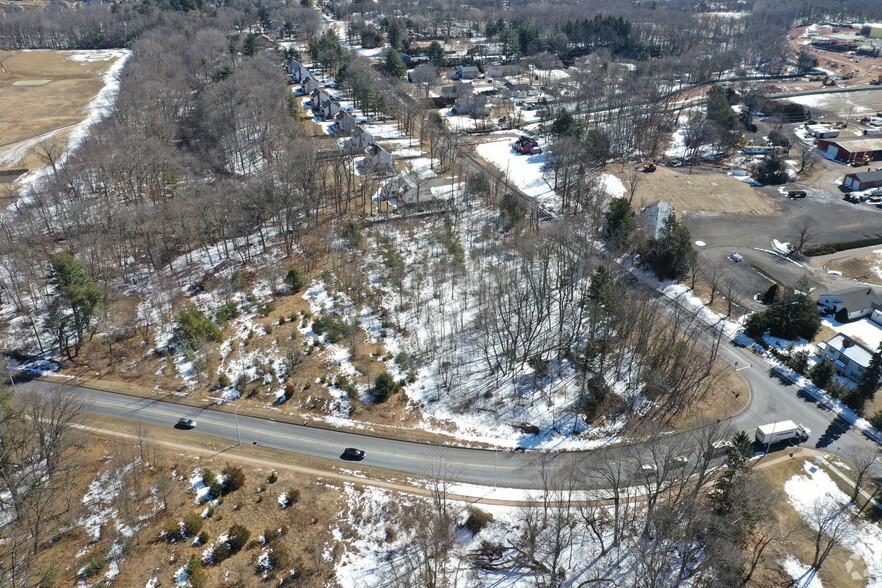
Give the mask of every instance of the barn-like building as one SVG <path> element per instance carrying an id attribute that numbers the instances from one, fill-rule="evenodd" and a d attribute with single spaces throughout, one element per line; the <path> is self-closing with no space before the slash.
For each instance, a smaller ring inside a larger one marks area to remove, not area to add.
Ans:
<path id="1" fill-rule="evenodd" d="M 882 137 L 861 136 L 857 137 L 818 139 L 817 148 L 830 158 L 837 161 L 847 163 L 867 160 L 872 161 L 882 159 Z"/>

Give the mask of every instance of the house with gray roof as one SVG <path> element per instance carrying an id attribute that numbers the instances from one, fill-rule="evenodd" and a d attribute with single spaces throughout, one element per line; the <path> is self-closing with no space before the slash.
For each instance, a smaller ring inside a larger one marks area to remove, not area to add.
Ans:
<path id="1" fill-rule="evenodd" d="M 479 78 L 481 74 L 480 70 L 475 66 L 455 66 L 454 71 L 452 75 L 452 79 L 457 80 L 464 79 L 462 80 L 467 80 Z"/>
<path id="2" fill-rule="evenodd" d="M 875 309 L 882 309 L 882 295 L 869 287 L 858 287 L 820 295 L 818 304 L 823 308 L 834 314 L 845 308 L 849 321 L 872 315 Z"/>
<path id="3" fill-rule="evenodd" d="M 864 346 L 844 335 L 839 334 L 828 341 L 819 343 L 818 347 L 820 355 L 833 363 L 837 374 L 858 382 L 869 365 L 872 358 L 873 352 Z"/>
<path id="4" fill-rule="evenodd" d="M 674 214 L 674 209 L 669 205 L 662 201 L 655 201 L 644 208 L 643 213 L 647 221 L 647 235 L 650 240 L 658 240 L 663 234 L 665 220 L 672 214 Z"/>

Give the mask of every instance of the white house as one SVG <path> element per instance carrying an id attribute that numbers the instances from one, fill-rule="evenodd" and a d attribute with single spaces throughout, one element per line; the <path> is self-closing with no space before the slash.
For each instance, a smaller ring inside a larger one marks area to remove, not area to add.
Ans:
<path id="1" fill-rule="evenodd" d="M 854 381 L 858 381 L 869 365 L 872 358 L 873 352 L 844 335 L 839 334 L 826 342 L 819 343 L 818 348 L 821 356 L 831 361 L 834 365 L 837 373 Z"/>
<path id="2" fill-rule="evenodd" d="M 469 80 L 479 78 L 481 74 L 480 70 L 475 66 L 455 66 L 454 71 L 451 77 L 455 80 Z"/>
<path id="3" fill-rule="evenodd" d="M 311 72 L 296 60 L 292 59 L 286 63 L 286 71 L 290 74 L 289 83 L 294 84 L 300 83 L 305 79 L 311 76 Z"/>
<path id="4" fill-rule="evenodd" d="M 391 154 L 382 147 L 376 144 L 371 144 L 365 151 L 365 157 L 364 166 L 369 169 L 376 171 L 381 171 L 391 169 Z"/>
<path id="5" fill-rule="evenodd" d="M 329 121 L 335 119 L 336 115 L 341 111 L 341 105 L 338 101 L 331 99 L 321 102 L 321 113 L 324 121 Z"/>
<path id="6" fill-rule="evenodd" d="M 352 112 L 340 110 L 335 116 L 336 125 L 339 130 L 343 132 L 353 132 L 357 127 L 357 117 Z"/>
<path id="7" fill-rule="evenodd" d="M 508 65 L 495 63 L 485 67 L 485 77 L 490 78 L 497 78 L 515 76 L 521 72 L 521 68 L 517 65 Z"/>
<path id="8" fill-rule="evenodd" d="M 373 144 L 374 139 L 372 135 L 366 131 L 361 127 L 356 127 L 353 131 L 348 143 L 348 151 L 364 151 Z"/>
<path id="9" fill-rule="evenodd" d="M 484 117 L 489 115 L 490 109 L 487 104 L 486 97 L 481 94 L 477 94 L 471 91 L 458 93 L 455 102 L 453 109 L 454 113 L 460 115 L 467 115 L 477 117 Z"/>
<path id="10" fill-rule="evenodd" d="M 818 304 L 834 314 L 845 308 L 849 320 L 865 317 L 874 314 L 874 310 L 882 308 L 882 296 L 871 288 L 867 287 L 859 287 L 820 295 Z"/>
<path id="11" fill-rule="evenodd" d="M 305 94 L 311 95 L 314 91 L 318 90 L 321 86 L 319 81 L 315 78 L 310 76 L 305 78 L 301 81 L 301 91 Z"/>
<path id="12" fill-rule="evenodd" d="M 643 213 L 647 220 L 647 233 L 649 239 L 656 240 L 662 236 L 662 232 L 664 228 L 664 222 L 670 215 L 674 213 L 674 209 L 669 205 L 662 201 L 657 201 L 648 205 L 644 208 Z"/>

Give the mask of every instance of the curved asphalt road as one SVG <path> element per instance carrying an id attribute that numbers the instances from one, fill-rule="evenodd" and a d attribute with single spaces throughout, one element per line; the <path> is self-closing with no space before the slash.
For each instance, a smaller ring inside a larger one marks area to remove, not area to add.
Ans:
<path id="1" fill-rule="evenodd" d="M 565 467 L 571 463 L 566 454 L 500 451 L 437 446 L 281 422 L 231 413 L 85 388 L 76 387 L 77 395 L 86 405 L 87 412 L 172 428 L 182 415 L 195 419 L 198 433 L 229 440 L 234 446 L 240 435 L 243 446 L 256 441 L 262 446 L 339 461 L 344 447 L 356 447 L 367 451 L 362 462 L 339 462 L 341 466 L 352 468 L 365 465 L 423 477 L 441 476 L 450 481 L 511 488 L 542 488 L 540 469 Z M 853 447 L 877 447 L 873 441 L 793 385 L 771 377 L 768 365 L 749 351 L 724 341 L 720 349 L 721 356 L 734 365 L 750 386 L 752 396 L 748 408 L 728 420 L 736 430 L 751 431 L 760 425 L 783 420 L 799 421 L 813 431 L 807 446 L 841 455 Z M 615 461 L 634 461 L 636 471 L 635 447 L 613 447 L 603 450 Z M 49 391 L 55 384 L 34 380 L 16 385 L 20 391 Z"/>

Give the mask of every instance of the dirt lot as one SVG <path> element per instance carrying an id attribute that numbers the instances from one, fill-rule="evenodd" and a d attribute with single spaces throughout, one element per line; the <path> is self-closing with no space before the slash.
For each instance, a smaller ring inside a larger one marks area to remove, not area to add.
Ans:
<path id="1" fill-rule="evenodd" d="M 675 168 L 659 167 L 656 172 L 641 174 L 634 201 L 634 208 L 642 207 L 657 200 L 663 200 L 672 206 L 679 215 L 685 212 L 703 212 L 746 215 L 771 215 L 779 212 L 773 200 L 746 183 L 715 171 L 694 169 L 691 175 L 686 166 Z M 627 173 L 615 173 L 628 187 Z"/>
<path id="2" fill-rule="evenodd" d="M 810 39 L 806 35 L 807 27 L 800 27 L 791 31 L 789 45 L 793 52 L 807 51 L 815 55 L 818 59 L 820 68 L 834 71 L 838 75 L 853 74 L 853 78 L 848 80 L 840 80 L 838 83 L 846 87 L 850 87 L 867 85 L 869 81 L 877 79 L 882 73 L 882 57 L 870 57 L 862 55 L 849 55 L 844 52 L 828 51 L 804 43 Z M 839 34 L 855 35 L 859 30 L 844 27 Z M 827 35 L 833 32 L 831 28 L 822 28 L 820 31 L 821 35 Z M 812 85 L 820 86 L 819 82 Z"/>
<path id="3" fill-rule="evenodd" d="M 880 255 L 873 253 L 865 253 L 832 261 L 825 266 L 830 270 L 841 272 L 843 276 L 867 283 L 878 285 L 882 285 L 882 278 L 872 269 L 880 267 Z"/>
<path id="4" fill-rule="evenodd" d="M 0 197 L 9 195 L 11 183 L 19 174 L 3 174 L 4 171 L 31 169 L 43 165 L 35 153 L 43 144 L 52 141 L 65 146 L 72 127 L 85 119 L 87 114 L 84 109 L 95 97 L 103 86 L 102 78 L 119 54 L 81 51 L 0 51 L 0 117 Z M 85 57 L 89 61 L 74 61 Z"/>

